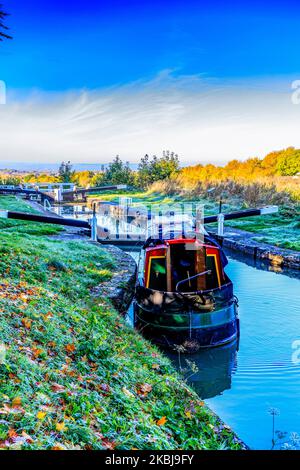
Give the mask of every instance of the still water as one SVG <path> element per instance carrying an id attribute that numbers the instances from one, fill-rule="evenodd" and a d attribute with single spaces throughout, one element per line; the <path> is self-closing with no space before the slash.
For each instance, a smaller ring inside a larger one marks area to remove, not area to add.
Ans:
<path id="1" fill-rule="evenodd" d="M 209 396 L 208 405 L 225 420 L 249 446 L 258 449 L 267 449 L 271 447 L 272 431 L 272 418 L 268 411 L 272 407 L 278 409 L 280 413 L 275 422 L 277 430 L 300 433 L 300 364 L 293 362 L 293 342 L 300 339 L 300 280 L 272 272 L 256 269 L 240 261 L 231 259 L 226 271 L 234 283 L 236 295 L 239 299 L 239 311 L 241 326 L 241 335 L 238 354 L 230 367 L 231 356 L 225 348 L 223 354 L 216 351 L 216 361 L 214 365 L 208 351 L 206 354 L 208 359 L 204 359 L 204 369 L 216 386 L 215 395 L 202 389 L 201 374 L 195 378 L 194 385 L 196 390 Z M 225 370 L 229 371 L 232 366 L 231 384 L 224 381 L 225 391 L 217 390 Z M 194 361 L 202 361 L 201 354 Z"/>
<path id="2" fill-rule="evenodd" d="M 275 417 L 275 429 L 287 433 L 296 432 L 300 434 L 300 273 L 276 273 L 253 264 L 248 259 L 229 255 L 229 264 L 225 269 L 234 284 L 235 292 L 239 300 L 239 310 L 241 334 L 239 345 L 235 343 L 222 347 L 204 350 L 187 357 L 197 365 L 198 371 L 188 379 L 201 398 L 205 399 L 207 403 L 238 435 L 247 444 L 254 449 L 270 449 L 272 445 L 272 417 L 269 412 L 271 408 L 276 408 L 278 413 Z M 63 215 L 68 216 L 73 215 L 76 210 L 74 206 L 67 209 Z M 179 356 L 171 353 L 170 357 L 179 368 Z M 183 355 L 180 359 L 182 369 L 186 367 L 185 357 Z M 138 252 L 128 251 L 137 260 Z M 78 212 L 87 211 L 86 207 L 79 207 Z M 79 218 L 87 218 L 81 213 Z M 191 375 L 187 370 L 186 375 Z"/>
<path id="3" fill-rule="evenodd" d="M 238 435 L 246 444 L 255 449 L 270 449 L 272 445 L 272 417 L 269 412 L 271 408 L 276 408 L 279 413 L 275 418 L 275 429 L 284 432 L 300 432 L 300 340 L 298 347 L 299 353 L 297 358 L 297 350 L 292 347 L 294 341 L 300 339 L 300 279 L 282 274 L 260 269 L 229 256 L 229 264 L 225 270 L 235 285 L 235 292 L 239 300 L 239 312 L 241 328 L 240 344 L 233 343 L 222 347 L 204 350 L 189 356 L 180 355 L 181 368 L 186 368 L 185 357 L 197 365 L 198 371 L 187 380 L 199 395 Z M 179 358 L 177 353 L 169 355 L 179 369 Z M 186 377 L 192 372 L 186 370 Z M 131 253 L 135 258 L 137 253 Z"/>

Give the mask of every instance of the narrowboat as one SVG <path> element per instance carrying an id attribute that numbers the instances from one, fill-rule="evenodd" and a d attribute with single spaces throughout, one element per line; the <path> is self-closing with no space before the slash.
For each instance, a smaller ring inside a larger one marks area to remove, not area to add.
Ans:
<path id="1" fill-rule="evenodd" d="M 134 322 L 136 327 L 147 337 L 160 346 L 175 348 L 179 346 L 186 352 L 193 352 L 205 347 L 214 347 L 238 340 L 239 336 L 239 324 L 237 299 L 233 291 L 233 284 L 225 272 L 224 268 L 228 262 L 222 248 L 215 239 L 207 234 L 200 239 L 196 235 L 187 237 L 182 236 L 164 239 L 154 239 L 150 237 L 144 244 L 140 257 L 134 304 Z"/>

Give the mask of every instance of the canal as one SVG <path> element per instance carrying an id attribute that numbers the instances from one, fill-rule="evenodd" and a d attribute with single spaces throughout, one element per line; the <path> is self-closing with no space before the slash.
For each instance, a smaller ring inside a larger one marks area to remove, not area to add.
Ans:
<path id="1" fill-rule="evenodd" d="M 300 362 L 297 357 L 297 352 L 293 347 L 300 338 L 300 279 L 251 266 L 240 260 L 231 258 L 226 272 L 233 282 L 239 302 L 239 311 L 241 326 L 241 334 L 239 348 L 232 366 L 231 380 L 224 391 L 216 391 L 207 400 L 210 407 L 228 423 L 249 446 L 258 449 L 270 449 L 272 444 L 272 418 L 270 410 L 275 408 L 278 414 L 275 418 L 275 429 L 284 432 L 300 432 Z M 205 362 L 211 370 L 211 381 L 217 384 L 220 363 L 213 366 L 207 359 Z M 197 380 L 194 383 L 196 389 L 201 385 Z M 229 354 L 224 352 L 224 358 L 229 358 Z"/>
<path id="2" fill-rule="evenodd" d="M 248 259 L 228 252 L 229 263 L 225 270 L 234 283 L 235 293 L 239 300 L 239 310 L 241 333 L 239 344 L 234 343 L 223 347 L 204 350 L 189 356 L 179 355 L 175 352 L 168 354 L 177 368 L 181 371 L 198 394 L 221 419 L 230 426 L 247 445 L 254 449 L 272 449 L 273 419 L 275 419 L 275 430 L 288 433 L 284 441 L 288 441 L 290 432 L 300 433 L 300 273 L 288 271 L 284 273 L 275 272 L 263 266 L 259 262 L 253 263 Z M 139 252 L 126 249 L 137 261 Z M 129 309 L 129 316 L 132 320 L 132 313 Z M 186 359 L 193 364 L 188 365 Z"/>

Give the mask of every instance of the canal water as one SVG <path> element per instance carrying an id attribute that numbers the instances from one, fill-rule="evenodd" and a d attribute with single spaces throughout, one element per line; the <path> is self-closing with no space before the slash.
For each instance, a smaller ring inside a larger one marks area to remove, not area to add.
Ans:
<path id="1" fill-rule="evenodd" d="M 239 310 L 241 329 L 239 349 L 235 356 L 225 349 L 222 353 L 217 351 L 210 353 L 216 356 L 216 362 L 207 351 L 204 357 L 199 356 L 195 358 L 208 376 L 215 385 L 215 390 L 209 386 L 205 389 L 201 383 L 201 370 L 194 379 L 195 389 L 209 397 L 207 401 L 209 405 L 226 423 L 230 425 L 249 446 L 258 449 L 270 449 L 272 444 L 272 416 L 269 411 L 274 407 L 279 414 L 275 418 L 275 429 L 284 432 L 300 432 L 300 353 L 297 357 L 296 341 L 300 339 L 300 280 L 276 273 L 255 268 L 241 261 L 231 258 L 226 271 L 233 282 L 236 294 L 239 300 Z M 226 383 L 225 370 L 230 373 Z M 220 381 L 224 383 L 225 389 L 221 390 Z M 300 340 L 297 347 L 300 352 Z"/>
<path id="2" fill-rule="evenodd" d="M 300 433 L 300 274 L 289 271 L 285 274 L 274 272 L 258 263 L 254 264 L 246 258 L 227 253 L 229 257 L 229 263 L 226 270 L 234 285 L 235 293 L 239 300 L 239 310 L 241 334 L 239 345 L 235 343 L 222 347 L 204 350 L 192 355 L 178 357 L 178 353 L 168 353 L 177 368 L 186 369 L 183 373 L 201 398 L 205 399 L 210 408 L 217 413 L 224 422 L 228 424 L 247 445 L 254 449 L 271 449 L 273 434 L 273 417 L 275 421 L 275 430 L 289 433 L 282 442 L 288 442 L 290 433 Z M 193 375 L 185 359 L 193 362 L 197 367 L 197 371 Z M 138 252 L 126 250 L 137 260 Z M 279 442 L 276 448 L 280 448 Z"/>

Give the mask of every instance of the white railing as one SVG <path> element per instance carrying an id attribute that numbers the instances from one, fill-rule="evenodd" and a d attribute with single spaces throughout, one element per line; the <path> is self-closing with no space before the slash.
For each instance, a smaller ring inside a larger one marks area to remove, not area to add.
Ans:
<path id="1" fill-rule="evenodd" d="M 35 189 L 40 191 L 43 192 L 43 191 L 48 192 L 52 192 L 56 189 L 60 189 L 62 192 L 65 191 L 71 191 L 75 190 L 75 186 L 76 187 L 74 183 L 58 183 L 52 182 L 54 183 L 43 182 L 39 182 L 41 183 L 26 183 L 22 184 L 22 188 L 25 189 Z"/>

